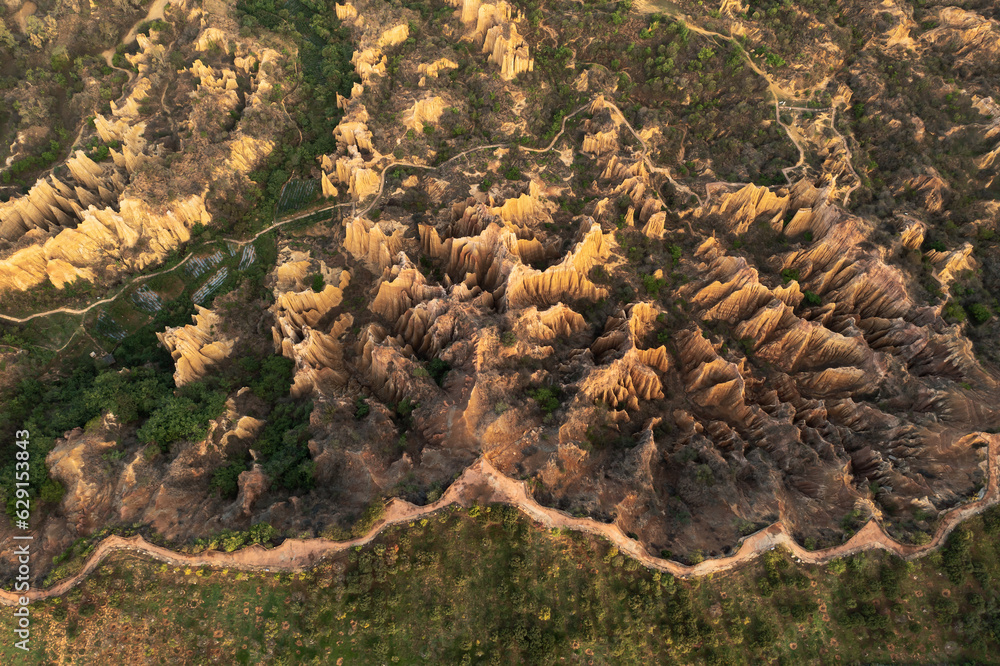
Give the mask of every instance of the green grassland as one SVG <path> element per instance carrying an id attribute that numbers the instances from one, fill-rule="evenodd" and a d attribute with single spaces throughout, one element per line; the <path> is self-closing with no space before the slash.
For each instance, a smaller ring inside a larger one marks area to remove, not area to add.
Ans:
<path id="1" fill-rule="evenodd" d="M 300 574 L 178 568 L 117 553 L 67 596 L 33 605 L 32 650 L 26 657 L 5 640 L 0 645 L 2 663 L 145 663 L 544 664 L 554 663 L 619 664 L 681 663 L 741 664 L 989 662 L 999 645 L 1000 510 L 995 509 L 966 523 L 940 552 L 911 563 L 880 553 L 862 554 L 821 567 L 796 564 L 783 551 L 772 551 L 748 566 L 724 576 L 685 581 L 643 569 L 605 542 L 587 535 L 537 530 L 513 508 L 496 505 L 463 510 L 452 508 L 408 526 L 393 527 L 365 548 L 358 548 Z M 0 611 L 0 634 L 13 636 L 11 610 Z"/>

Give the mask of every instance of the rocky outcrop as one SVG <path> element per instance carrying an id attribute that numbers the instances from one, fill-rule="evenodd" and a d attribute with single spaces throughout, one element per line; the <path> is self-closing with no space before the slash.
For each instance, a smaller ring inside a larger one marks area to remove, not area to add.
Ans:
<path id="1" fill-rule="evenodd" d="M 196 305 L 196 313 L 193 317 L 194 324 L 181 327 L 169 327 L 156 335 L 158 339 L 171 355 L 175 362 L 174 380 L 177 387 L 202 378 L 208 374 L 212 366 L 218 363 L 231 354 L 235 340 L 220 338 L 216 327 L 220 327 L 221 319 L 215 312 Z"/>
<path id="2" fill-rule="evenodd" d="M 57 440 L 54 447 L 47 455 L 45 461 L 51 476 L 62 484 L 66 491 L 61 507 L 67 521 L 76 531 L 86 533 L 101 527 L 106 513 L 112 509 L 114 494 L 114 486 L 102 463 L 101 455 L 117 447 L 115 442 L 90 433 L 84 433 L 79 427 Z"/>
<path id="3" fill-rule="evenodd" d="M 441 97 L 435 96 L 416 101 L 412 107 L 404 113 L 403 122 L 405 126 L 418 132 L 422 132 L 425 124 L 436 126 L 444 110 L 444 102 Z"/>
<path id="4" fill-rule="evenodd" d="M 273 149 L 273 141 L 244 131 L 242 120 L 226 139 L 204 153 L 195 150 L 178 153 L 171 169 L 162 169 L 164 146 L 149 143 L 145 137 L 146 122 L 140 120 L 140 107 L 147 102 L 153 83 L 140 66 L 140 73 L 122 100 L 111 103 L 111 116 L 96 115 L 94 123 L 98 135 L 104 142 L 120 142 L 120 148 L 110 150 L 111 161 L 97 164 L 79 149 L 66 160 L 67 175 L 42 177 L 26 195 L 9 201 L 0 208 L 0 237 L 22 246 L 0 258 L 0 288 L 23 290 L 51 281 L 58 289 L 75 280 L 95 281 L 121 272 L 139 270 L 163 260 L 167 253 L 189 239 L 192 225 L 212 222 L 204 201 L 207 184 L 190 194 L 180 196 L 173 192 L 191 192 L 191 182 L 228 181 L 246 174 Z M 193 131 L 206 126 L 208 116 L 240 108 L 238 76 L 232 69 L 215 70 L 197 58 L 189 69 L 198 82 L 190 117 L 181 122 Z M 255 89 L 246 95 L 244 119 L 270 113 L 260 96 L 270 89 L 268 65 L 251 72 L 256 63 L 247 58 L 238 58 Z M 134 62 L 145 65 L 163 55 L 163 46 L 140 34 L 140 51 Z M 205 44 L 220 41 L 219 29 L 209 28 L 203 34 Z M 267 48 L 260 55 L 262 66 L 279 56 Z"/>
<path id="5" fill-rule="evenodd" d="M 291 393 L 295 396 L 307 395 L 317 386 L 342 386 L 347 383 L 348 373 L 344 361 L 344 349 L 340 339 L 353 323 L 352 314 L 336 312 L 343 301 L 343 291 L 349 285 L 351 276 L 347 270 L 329 268 L 324 262 L 313 262 L 308 253 L 295 251 L 286 247 L 281 251 L 278 264 L 274 272 L 275 284 L 274 290 L 275 302 L 271 309 L 276 323 L 271 329 L 276 352 L 296 362 Z M 322 275 L 324 286 L 319 292 L 309 286 L 315 274 Z"/>
<path id="6" fill-rule="evenodd" d="M 758 220 L 764 221 L 772 228 L 781 228 L 781 222 L 789 203 L 788 197 L 778 196 L 767 187 L 759 187 L 751 184 L 745 186 L 734 193 L 723 195 L 719 203 L 714 206 L 712 212 L 725 220 L 728 227 L 734 234 L 744 234 L 752 223 Z"/>
<path id="7" fill-rule="evenodd" d="M 560 263 L 542 271 L 518 263 L 509 274 L 505 296 L 505 302 L 508 308 L 520 308 L 529 306 L 546 307 L 565 300 L 598 300 L 608 292 L 590 281 L 587 276 L 591 268 L 608 255 L 609 243 L 604 237 L 599 224 L 593 223 L 584 237 Z"/>
<path id="8" fill-rule="evenodd" d="M 479 0 L 461 0 L 461 20 L 466 27 L 471 38 L 477 45 L 482 39 L 482 51 L 489 54 L 489 62 L 498 66 L 502 79 L 511 80 L 521 72 L 532 71 L 534 62 L 530 55 L 528 45 L 518 32 L 513 11 L 510 5 L 503 0 L 493 3 L 483 3 Z"/>
<path id="9" fill-rule="evenodd" d="M 446 58 L 440 58 L 432 63 L 420 63 L 418 66 L 418 72 L 421 76 L 420 81 L 418 85 L 422 87 L 426 84 L 428 78 L 437 78 L 441 73 L 458 68 L 458 63 Z"/>
<path id="10" fill-rule="evenodd" d="M 345 235 L 344 248 L 356 258 L 364 262 L 373 270 L 380 273 L 384 269 L 392 265 L 395 256 L 401 249 L 404 229 L 398 227 L 387 233 L 383 231 L 381 225 L 359 218 L 345 222 Z"/>
<path id="11" fill-rule="evenodd" d="M 979 71 L 987 61 L 995 61 L 1000 55 L 1000 26 L 996 21 L 988 19 L 978 13 L 955 7 L 942 7 L 937 12 L 936 18 L 937 26 L 921 34 L 921 41 L 939 48 L 951 49 L 953 44 L 957 46 L 957 51 L 953 51 L 956 58 L 956 65 L 971 71 Z"/>

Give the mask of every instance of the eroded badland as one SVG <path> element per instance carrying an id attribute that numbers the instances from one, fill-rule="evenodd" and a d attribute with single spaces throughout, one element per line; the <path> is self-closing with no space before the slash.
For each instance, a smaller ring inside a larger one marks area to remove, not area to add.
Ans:
<path id="1" fill-rule="evenodd" d="M 127 3 L 21 3 L 10 0 L 0 41 L 9 111 L 0 116 L 5 164 L 0 230 L 4 428 L 32 430 L 33 531 L 43 556 L 40 579 L 64 550 L 111 527 L 183 550 L 221 547 L 262 522 L 282 537 L 344 539 L 377 526 L 389 497 L 419 506 L 439 501 L 456 480 L 487 469 L 538 505 L 615 527 L 639 557 L 693 564 L 736 553 L 741 538 L 773 524 L 806 550 L 834 548 L 869 524 L 902 546 L 929 544 L 955 509 L 986 493 L 1000 418 L 998 197 L 1000 14 L 987 0 L 671 3 L 431 1 L 169 2 L 141 8 Z M 69 30 L 109 24 L 109 35 Z"/>

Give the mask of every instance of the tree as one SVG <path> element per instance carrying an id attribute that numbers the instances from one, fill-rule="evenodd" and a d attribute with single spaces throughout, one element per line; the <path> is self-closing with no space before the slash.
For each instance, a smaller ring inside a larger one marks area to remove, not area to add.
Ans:
<path id="1" fill-rule="evenodd" d="M 25 22 L 26 32 L 30 42 L 34 47 L 40 49 L 48 42 L 54 39 L 57 34 L 57 21 L 51 16 L 46 16 L 41 19 L 33 15 L 27 17 Z"/>
<path id="2" fill-rule="evenodd" d="M 16 40 L 2 19 L 0 19 L 0 46 L 12 52 L 16 45 Z"/>

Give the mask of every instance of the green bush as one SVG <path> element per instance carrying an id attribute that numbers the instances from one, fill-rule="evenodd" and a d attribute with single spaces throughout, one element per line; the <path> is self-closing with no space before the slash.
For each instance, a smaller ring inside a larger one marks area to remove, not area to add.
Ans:
<path id="1" fill-rule="evenodd" d="M 642 278 L 644 288 L 647 294 L 655 298 L 658 297 L 660 289 L 666 285 L 666 280 L 662 278 L 658 278 L 653 275 L 644 275 Z"/>
<path id="2" fill-rule="evenodd" d="M 225 464 L 215 470 L 210 483 L 211 488 L 218 491 L 221 496 L 227 499 L 235 499 L 239 493 L 238 479 L 239 475 L 247 469 L 247 465 L 241 461 L 235 461 Z"/>
<path id="3" fill-rule="evenodd" d="M 180 388 L 177 395 L 170 395 L 161 400 L 146 422 L 137 431 L 138 440 L 143 443 L 156 443 L 164 453 L 169 451 L 169 445 L 177 441 L 201 439 L 207 433 L 209 421 L 219 416 L 225 407 L 226 393 L 211 390 L 204 382 L 193 382 Z"/>
<path id="4" fill-rule="evenodd" d="M 971 549 L 973 533 L 965 526 L 960 526 L 949 535 L 941 552 L 942 567 L 952 584 L 959 585 L 972 570 Z"/>
<path id="5" fill-rule="evenodd" d="M 370 412 L 370 408 L 365 399 L 364 396 L 358 396 L 355 401 L 355 419 L 361 420 L 368 416 Z"/>
<path id="6" fill-rule="evenodd" d="M 960 304 L 952 300 L 947 303 L 942 310 L 942 315 L 945 320 L 954 323 L 960 323 L 965 321 L 966 317 L 965 311 Z"/>
<path id="7" fill-rule="evenodd" d="M 309 419 L 312 409 L 312 401 L 296 402 L 286 399 L 275 404 L 264 427 L 258 436 L 254 447 L 258 454 L 258 459 L 275 486 L 291 491 L 310 489 L 314 483 L 314 464 L 309 454 L 308 441 L 310 436 Z"/>
<path id="8" fill-rule="evenodd" d="M 282 356 L 274 355 L 266 358 L 260 364 L 259 368 L 256 372 L 256 378 L 250 383 L 250 387 L 255 395 L 269 402 L 273 402 L 281 397 L 288 396 L 292 382 L 294 362 Z"/>
<path id="9" fill-rule="evenodd" d="M 967 309 L 969 315 L 973 323 L 977 325 L 984 323 L 992 318 L 993 314 L 989 307 L 981 303 L 972 303 Z"/>
<path id="10" fill-rule="evenodd" d="M 415 403 L 408 397 L 404 397 L 397 405 L 395 410 L 399 416 L 405 419 L 409 418 L 414 410 L 419 407 L 419 403 Z"/>
<path id="11" fill-rule="evenodd" d="M 440 387 L 442 385 L 445 377 L 451 368 L 449 364 L 440 358 L 436 357 L 429 362 L 427 370 L 429 374 Z"/>
<path id="12" fill-rule="evenodd" d="M 549 415 L 558 409 L 561 403 L 561 390 L 557 387 L 544 387 L 529 391 L 528 396 L 538 403 L 540 409 L 545 415 Z"/>
<path id="13" fill-rule="evenodd" d="M 714 485 L 715 481 L 714 473 L 709 465 L 705 464 L 697 465 L 695 476 L 696 480 L 702 485 L 710 487 Z"/>
<path id="14" fill-rule="evenodd" d="M 107 411 L 114 415 L 119 423 L 126 424 L 151 414 L 170 390 L 170 376 L 147 367 L 140 367 L 133 370 L 126 369 L 121 372 L 105 372 L 98 376 L 91 387 L 84 395 L 84 402 L 97 413 Z"/>
<path id="15" fill-rule="evenodd" d="M 322 274 L 317 273 L 312 277 L 311 287 L 314 292 L 318 293 L 323 291 L 325 287 L 325 281 Z"/>
<path id="16" fill-rule="evenodd" d="M 351 532 L 353 536 L 358 537 L 366 535 L 385 514 L 386 504 L 382 499 L 376 499 L 365 509 L 352 528 Z"/>

